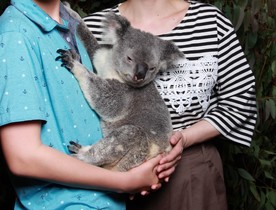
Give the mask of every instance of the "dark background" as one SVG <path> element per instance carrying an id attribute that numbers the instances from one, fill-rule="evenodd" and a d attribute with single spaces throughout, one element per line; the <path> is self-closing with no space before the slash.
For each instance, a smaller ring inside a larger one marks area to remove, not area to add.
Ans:
<path id="1" fill-rule="evenodd" d="M 253 140 L 252 146 L 248 148 L 232 144 L 222 139 L 223 144 L 218 145 L 223 160 L 225 180 L 228 193 L 229 210 L 272 210 L 276 209 L 276 183 L 275 179 L 276 175 L 276 113 L 276 0 L 203 0 L 201 1 L 211 3 L 218 7 L 232 22 L 235 28 L 242 46 L 256 78 L 256 91 L 258 110 L 258 119 Z M 15 196 L 9 181 L 8 172 L 0 150 L 0 210 L 8 210 L 12 209 Z M 119 0 L 70 0 L 71 6 L 83 17 L 89 13 L 110 7 L 120 2 Z M 8 0 L 0 0 L 0 15 L 8 4 Z"/>

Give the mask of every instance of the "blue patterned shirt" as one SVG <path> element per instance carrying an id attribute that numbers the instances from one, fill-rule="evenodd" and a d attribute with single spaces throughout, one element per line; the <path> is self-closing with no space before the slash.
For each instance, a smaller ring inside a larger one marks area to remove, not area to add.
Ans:
<path id="1" fill-rule="evenodd" d="M 76 21 L 69 17 L 62 4 L 61 13 L 64 25 L 59 24 L 50 17 L 31 0 L 11 0 L 12 5 L 8 7 L 0 18 L 0 126 L 12 123 L 34 120 L 43 120 L 41 138 L 44 144 L 69 155 L 67 148 L 70 140 L 75 140 L 84 145 L 94 143 L 102 137 L 99 119 L 95 112 L 91 110 L 84 97 L 76 80 L 69 71 L 62 67 L 60 61 L 55 61 L 57 49 L 68 49 L 72 46 L 76 46 L 81 56 L 81 60 L 86 67 L 92 70 L 92 66 L 87 53 L 83 46 L 72 31 L 76 25 Z M 20 177 L 12 177 L 18 198 L 15 205 L 15 209 L 48 209 L 52 210 L 59 209 L 63 210 L 68 209 L 76 210 L 87 209 L 126 209 L 122 195 L 105 191 L 96 191 L 65 187 L 65 186 L 37 180 L 32 180 Z"/>

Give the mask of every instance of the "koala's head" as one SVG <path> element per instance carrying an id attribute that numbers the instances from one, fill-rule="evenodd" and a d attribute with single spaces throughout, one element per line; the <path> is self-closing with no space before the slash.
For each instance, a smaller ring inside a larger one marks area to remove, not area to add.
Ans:
<path id="1" fill-rule="evenodd" d="M 112 13 L 108 13 L 104 22 L 104 38 L 106 42 L 112 46 L 113 61 L 114 63 L 115 69 L 124 82 L 135 87 L 141 87 L 147 84 L 153 80 L 158 72 L 166 69 L 170 63 L 179 58 L 183 58 L 184 55 L 172 42 L 163 40 L 153 35 L 131 27 L 129 21 L 123 17 Z"/>

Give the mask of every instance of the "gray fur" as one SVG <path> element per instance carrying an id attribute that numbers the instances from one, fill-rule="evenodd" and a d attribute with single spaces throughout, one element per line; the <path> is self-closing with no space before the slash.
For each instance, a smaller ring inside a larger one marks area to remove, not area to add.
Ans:
<path id="1" fill-rule="evenodd" d="M 184 56 L 175 45 L 170 42 L 162 40 L 148 33 L 132 28 L 127 20 L 110 12 L 106 17 L 104 29 L 105 29 L 105 37 L 110 45 L 98 48 L 95 53 L 93 51 L 93 62 L 98 74 L 96 74 L 87 70 L 83 65 L 78 62 L 78 55 L 72 51 L 59 50 L 63 63 L 74 75 L 78 81 L 86 99 L 92 108 L 97 112 L 101 119 L 104 138 L 92 145 L 86 146 L 82 146 L 72 141 L 68 147 L 75 157 L 88 163 L 113 170 L 124 171 L 128 170 L 161 153 L 170 151 L 171 147 L 169 141 L 172 131 L 170 116 L 167 108 L 163 100 L 152 82 L 158 72 L 166 68 L 174 60 Z M 78 30 L 79 36 L 86 46 L 90 47 L 89 41 L 90 37 L 94 38 L 91 33 L 87 34 L 87 30 L 84 24 L 80 24 Z"/>

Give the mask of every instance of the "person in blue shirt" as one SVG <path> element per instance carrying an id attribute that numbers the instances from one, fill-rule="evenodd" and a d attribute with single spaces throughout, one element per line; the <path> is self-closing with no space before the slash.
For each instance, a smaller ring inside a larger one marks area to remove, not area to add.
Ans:
<path id="1" fill-rule="evenodd" d="M 48 209 L 52 210 L 59 209 L 63 210 L 106 209 L 125 209 L 125 197 L 123 193 L 141 193 L 146 194 L 151 190 L 158 190 L 162 178 L 167 179 L 174 170 L 179 157 L 176 149 L 166 157 L 159 156 L 127 172 L 115 172 L 87 164 L 70 156 L 67 147 L 70 140 L 74 140 L 83 145 L 87 145 L 99 140 L 102 136 L 99 120 L 97 115 L 88 105 L 75 78 L 62 66 L 60 61 L 55 60 L 58 55 L 56 51 L 60 49 L 74 49 L 80 54 L 82 63 L 89 69 L 93 69 L 88 54 L 75 33 L 78 22 L 68 14 L 62 3 L 58 0 L 11 0 L 11 4 L 0 17 L 0 141 L 7 164 L 12 174 L 11 178 L 17 194 L 15 209 Z"/>

